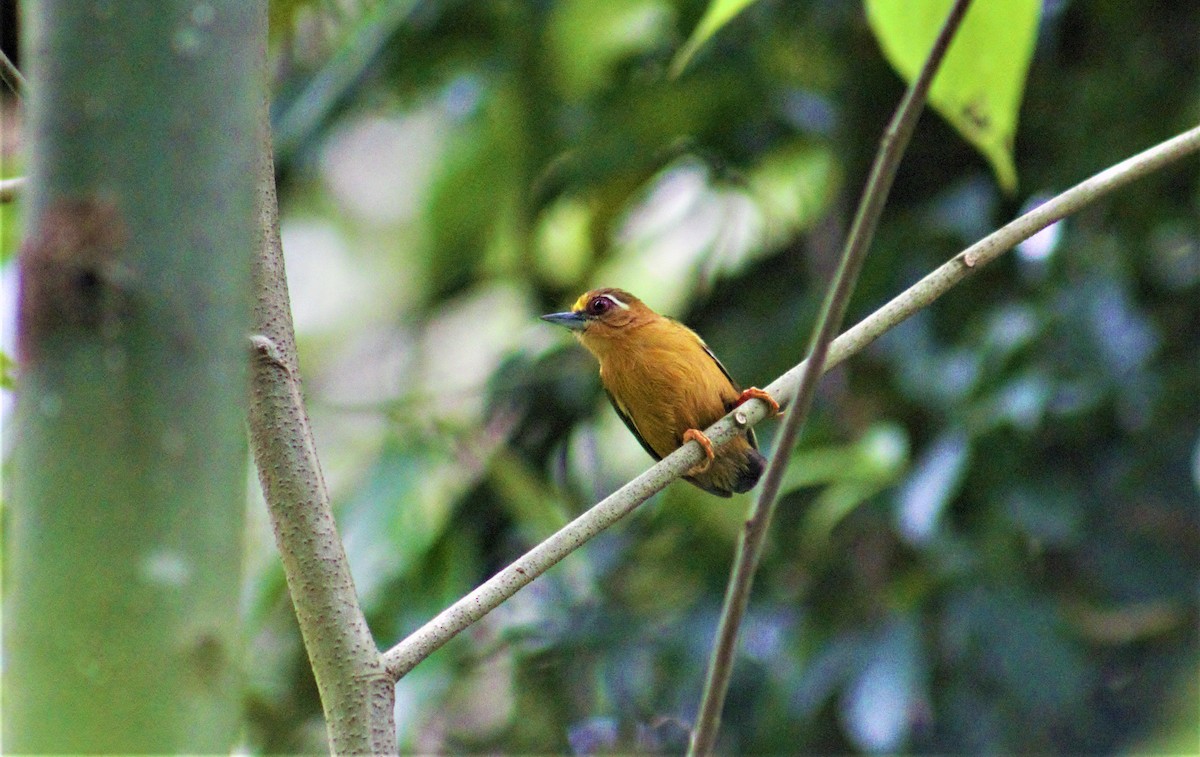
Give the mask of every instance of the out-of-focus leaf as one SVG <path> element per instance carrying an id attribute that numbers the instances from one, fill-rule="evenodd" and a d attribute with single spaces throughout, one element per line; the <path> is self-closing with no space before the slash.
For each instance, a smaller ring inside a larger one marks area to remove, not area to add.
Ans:
<path id="1" fill-rule="evenodd" d="M 0 265 L 6 264 L 16 253 L 19 247 L 23 225 L 20 211 L 21 203 L 17 202 L 2 202 L 0 206 Z M 4 154 L 0 160 L 0 178 L 7 179 L 21 176 L 25 168 L 24 162 L 19 155 L 12 155 Z M 26 193 L 29 184 L 26 183 Z"/>
<path id="2" fill-rule="evenodd" d="M 907 435 L 901 427 L 887 422 L 877 424 L 868 429 L 859 440 L 849 445 L 818 448 L 803 447 L 795 452 L 781 483 L 781 492 L 785 494 L 800 488 L 835 482 L 854 482 L 886 485 L 894 480 L 908 462 L 909 444 Z"/>
<path id="3" fill-rule="evenodd" d="M 509 509 L 529 543 L 535 544 L 545 539 L 568 523 L 571 515 L 564 506 L 563 498 L 555 495 L 543 482 L 535 477 L 521 459 L 507 451 L 501 450 L 493 459 L 490 466 L 489 481 Z"/>
<path id="4" fill-rule="evenodd" d="M 685 44 L 677 53 L 670 67 L 670 75 L 675 78 L 681 74 L 697 51 L 718 31 L 755 0 L 712 0 L 696 28 Z"/>
<path id="5" fill-rule="evenodd" d="M 1162 718 L 1155 733 L 1140 736 L 1137 743 L 1129 750 L 1129 754 L 1185 755 L 1196 751 L 1197 737 L 1200 708 L 1200 666 L 1193 662 L 1188 665 L 1188 671 L 1179 676 L 1179 680 L 1165 692 L 1158 713 Z"/>
<path id="6" fill-rule="evenodd" d="M 988 317 L 988 323 L 982 346 L 987 348 L 992 365 L 1010 356 L 1015 352 L 1024 348 L 1036 337 L 1041 328 L 1037 313 L 1033 307 L 1022 303 L 1013 303 L 995 309 Z"/>
<path id="7" fill-rule="evenodd" d="M 302 145 L 311 139 L 384 48 L 389 40 L 417 4 L 416 0 L 378 0 L 369 4 L 367 11 L 346 30 L 344 41 L 336 47 L 333 55 L 309 81 L 296 96 L 286 101 L 274 121 L 274 145 L 277 164 L 286 165 Z M 280 12 L 289 11 L 285 5 Z"/>
<path id="8" fill-rule="evenodd" d="M 1116 381 L 1126 381 L 1132 374 L 1141 369 L 1157 350 L 1161 342 L 1161 338 L 1154 325 L 1134 303 L 1128 293 L 1110 280 L 1095 281 L 1079 304 L 1086 308 L 1097 352 L 1104 359 Z"/>
<path id="9" fill-rule="evenodd" d="M 521 149 L 526 135 L 516 94 L 508 87 L 499 84 L 486 95 L 480 113 L 448 135 L 444 153 L 445 158 L 429 189 L 429 232 L 432 237 L 428 260 L 430 287 L 436 295 L 452 292 L 467 284 L 488 257 L 507 258 L 504 249 L 515 249 L 515 216 L 519 211 L 519 190 L 516 182 L 522 168 Z"/>
<path id="10" fill-rule="evenodd" d="M 961 412 L 963 403 L 975 392 L 980 382 L 983 364 L 981 352 L 968 346 L 950 349 L 941 348 L 934 334 L 935 322 L 931 312 L 926 310 L 918 313 L 883 336 L 880 341 L 896 365 L 904 393 L 923 404 L 930 404 L 952 412 Z"/>
<path id="11" fill-rule="evenodd" d="M 1158 285 L 1170 291 L 1182 292 L 1196 286 L 1200 281 L 1200 238 L 1189 224 L 1177 222 L 1166 222 L 1156 227 L 1150 240 L 1152 255 L 1150 272 Z"/>
<path id="12" fill-rule="evenodd" d="M 1054 388 L 1049 378 L 1040 372 L 1032 371 L 1015 377 L 1004 383 L 986 405 L 987 423 L 992 424 L 1009 424 L 1016 428 L 1027 431 L 1033 430 L 1040 425 L 1054 393 Z"/>
<path id="13" fill-rule="evenodd" d="M 454 401 L 438 409 L 439 417 L 477 426 L 484 415 L 487 378 L 495 372 L 512 352 L 529 343 L 525 336 L 528 330 L 541 329 L 546 339 L 561 337 L 550 325 L 536 320 L 535 311 L 526 291 L 502 277 L 474 287 L 451 300 L 447 300 L 429 314 L 428 320 L 419 337 L 419 366 L 414 384 L 428 397 L 453 397 Z M 492 405 L 491 410 L 506 409 Z"/>
<path id="14" fill-rule="evenodd" d="M 1120 645 L 1143 641 L 1175 631 L 1190 620 L 1182 603 L 1162 600 L 1114 607 L 1096 607 L 1078 600 L 1069 600 L 1064 603 L 1064 615 L 1081 636 L 1092 641 L 1112 645 Z"/>
<path id="15" fill-rule="evenodd" d="M 994 229 L 993 221 L 1000 198 L 996 186 L 985 173 L 973 173 L 962 180 L 952 183 L 933 200 L 924 216 L 931 228 L 943 231 L 965 244 L 974 242 Z"/>
<path id="16" fill-rule="evenodd" d="M 840 713 L 844 727 L 851 741 L 861 750 L 871 753 L 886 753 L 901 750 L 909 737 L 913 718 L 920 702 L 926 700 L 925 681 L 927 665 L 917 623 L 911 618 L 901 618 L 890 623 L 877 640 L 866 668 L 849 683 L 841 703 Z"/>
<path id="17" fill-rule="evenodd" d="M 896 482 L 908 461 L 908 440 L 900 428 L 890 424 L 880 424 L 868 430 L 859 441 L 849 447 L 820 449 L 802 449 L 795 454 L 780 489 L 785 493 L 799 488 L 823 483 L 827 485 L 808 506 L 804 516 L 802 531 L 805 554 L 818 555 L 829 541 L 830 535 L 840 522 L 859 506 Z"/>
<path id="18" fill-rule="evenodd" d="M 1030 482 L 1013 487 L 1004 499 L 1004 513 L 1007 519 L 1035 545 L 1039 548 L 1063 548 L 1076 543 L 1080 535 L 1083 515 L 1081 506 L 1082 492 L 1055 481 L 1045 482 Z"/>
<path id="19" fill-rule="evenodd" d="M 303 8 L 317 6 L 317 0 L 268 0 L 268 27 L 270 36 L 273 42 L 281 34 L 286 35 L 290 33 L 298 15 Z"/>
<path id="20" fill-rule="evenodd" d="M 829 146 L 803 141 L 791 143 L 764 155 L 761 161 L 750 170 L 747 180 L 750 195 L 761 211 L 764 221 L 763 252 L 773 251 L 824 216 L 841 186 L 840 165 Z"/>
<path id="21" fill-rule="evenodd" d="M 376 593 L 423 558 L 427 551 L 442 534 L 458 501 L 482 476 L 490 452 L 477 450 L 470 456 L 457 454 L 449 444 L 393 438 L 386 442 L 378 457 L 350 499 L 340 508 L 344 543 L 359 594 L 364 604 L 369 606 L 377 601 Z"/>
<path id="22" fill-rule="evenodd" d="M 830 536 L 836 526 L 860 505 L 883 490 L 885 486 L 878 482 L 845 481 L 831 484 L 821 491 L 814 502 L 810 504 L 804 516 L 803 539 L 806 554 L 812 555 L 820 553 L 829 542 Z"/>
<path id="23" fill-rule="evenodd" d="M 596 279 L 633 290 L 659 312 L 674 313 L 682 311 L 692 294 L 697 272 L 712 249 L 714 240 L 722 227 L 722 202 L 713 189 L 711 172 L 705 163 L 689 155 L 666 167 L 649 182 L 638 201 L 630 207 L 617 234 L 614 254 L 600 269 Z"/>
<path id="24" fill-rule="evenodd" d="M 1010 192 L 1016 189 L 1017 176 L 1012 154 L 1019 109 L 1037 32 L 1042 0 L 1011 0 L 1007 2 L 981 2 L 972 4 L 933 82 L 929 95 L 930 103 L 972 144 L 990 161 L 1002 188 Z M 868 21 L 889 62 L 909 83 L 916 77 L 952 5 L 952 0 L 866 0 Z"/>
<path id="25" fill-rule="evenodd" d="M 665 42 L 674 20 L 674 8 L 662 0 L 606 0 L 602 3 L 591 0 L 567 0 L 555 3 L 547 21 L 546 36 L 548 51 L 553 59 L 552 72 L 567 100 L 585 97 L 603 88 L 608 82 L 614 69 L 626 58 L 653 48 Z"/>
<path id="26" fill-rule="evenodd" d="M 1070 639 L 1064 621 L 1049 603 L 1014 587 L 997 590 L 979 589 L 957 597 L 946 610 L 942 637 L 951 658 L 966 656 L 980 671 L 977 687 L 1004 686 L 1012 702 L 1019 702 L 1025 712 L 1038 715 L 1046 723 L 1073 707 L 1080 706 L 1085 680 L 1085 659 L 1077 645 Z"/>
<path id="27" fill-rule="evenodd" d="M 7 390 L 12 390 L 15 386 L 15 380 L 14 375 L 16 364 L 6 351 L 0 350 L 0 388 Z"/>
<path id="28" fill-rule="evenodd" d="M 614 718 L 594 716 L 569 727 L 568 732 L 568 739 L 573 755 L 589 755 L 609 753 L 618 743 L 618 724 Z"/>
<path id="29" fill-rule="evenodd" d="M 591 239 L 594 214 L 585 201 L 572 197 L 561 197 L 543 210 L 537 221 L 533 240 L 538 272 L 541 279 L 558 287 L 567 288 L 578 285 L 591 261 Z"/>
<path id="30" fill-rule="evenodd" d="M 363 603 L 377 638 L 397 641 L 404 635 L 412 632 L 471 590 L 479 583 L 482 569 L 481 550 L 476 535 L 458 528 L 444 528 L 440 536 L 410 568 L 406 574 L 396 577 L 395 592 L 376 592 L 370 604 Z M 440 651 L 426 661 L 456 659 L 453 651 L 444 656 Z M 456 640 L 451 645 L 465 641 Z"/>
<path id="31" fill-rule="evenodd" d="M 802 717 L 811 717 L 856 670 L 861 670 L 870 660 L 872 651 L 870 635 L 864 631 L 852 630 L 834 635 L 829 641 L 808 663 L 804 668 L 791 697 L 791 705 Z"/>
<path id="32" fill-rule="evenodd" d="M 898 493 L 898 506 L 897 517 L 899 530 L 911 543 L 920 544 L 928 542 L 935 532 L 943 510 L 957 492 L 970 457 L 970 442 L 962 431 L 951 431 L 938 439 L 921 457 L 914 470 Z"/>

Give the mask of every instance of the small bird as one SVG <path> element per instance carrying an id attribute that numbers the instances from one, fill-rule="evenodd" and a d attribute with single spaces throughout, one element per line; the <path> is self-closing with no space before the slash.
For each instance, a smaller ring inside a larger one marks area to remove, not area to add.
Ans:
<path id="1" fill-rule="evenodd" d="M 600 363 L 600 379 L 616 412 L 648 453 L 658 461 L 689 441 L 696 441 L 707 455 L 705 461 L 690 470 L 684 478 L 705 491 L 724 497 L 750 490 L 758 481 L 766 465 L 751 429 L 717 451 L 701 431 L 750 398 L 762 399 L 775 415 L 780 407 L 768 393 L 755 387 L 741 392 L 725 368 L 696 333 L 676 320 L 657 314 L 636 297 L 622 289 L 604 288 L 583 293 L 570 311 L 543 315 L 541 319 L 570 328 Z"/>

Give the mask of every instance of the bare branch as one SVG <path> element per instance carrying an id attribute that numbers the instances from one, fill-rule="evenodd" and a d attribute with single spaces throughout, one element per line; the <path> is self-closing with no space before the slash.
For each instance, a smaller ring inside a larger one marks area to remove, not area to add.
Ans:
<path id="1" fill-rule="evenodd" d="M 972 0 L 957 0 L 946 18 L 922 68 L 905 95 L 884 134 L 847 240 L 846 247 L 814 330 L 812 346 L 774 452 L 755 503 L 743 529 L 723 604 L 696 724 L 689 747 L 689 754 L 708 755 L 715 746 L 722 710 L 732 672 L 738 635 L 748 604 L 755 575 L 778 500 L 783 475 L 815 397 L 817 383 L 824 372 L 830 342 L 840 327 L 888 196 L 902 156 L 910 140 L 934 76 Z"/>
<path id="2" fill-rule="evenodd" d="M 267 104 L 264 99 L 259 114 L 259 247 L 255 262 L 254 347 L 248 420 L 252 449 L 300 629 L 317 682 L 333 754 L 388 754 L 397 752 L 394 718 L 394 684 L 382 668 L 380 656 L 358 600 L 345 551 L 337 530 L 301 391 L 292 320 L 279 232 L 272 145 Z M 261 42 L 266 47 L 266 21 L 263 3 Z"/>
<path id="3" fill-rule="evenodd" d="M 28 91 L 26 81 L 15 65 L 7 55 L 2 51 L 0 51 L 0 78 L 14 93 L 20 97 L 24 97 Z"/>

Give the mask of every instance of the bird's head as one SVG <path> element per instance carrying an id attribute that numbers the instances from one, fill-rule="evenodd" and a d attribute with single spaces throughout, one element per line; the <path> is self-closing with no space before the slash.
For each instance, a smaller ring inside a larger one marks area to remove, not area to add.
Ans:
<path id="1" fill-rule="evenodd" d="M 621 289 L 603 288 L 590 291 L 580 296 L 570 311 L 542 315 L 542 319 L 568 328 L 575 332 L 587 347 L 592 348 L 611 339 L 615 339 L 630 328 L 657 317 L 654 312 L 635 296 Z"/>

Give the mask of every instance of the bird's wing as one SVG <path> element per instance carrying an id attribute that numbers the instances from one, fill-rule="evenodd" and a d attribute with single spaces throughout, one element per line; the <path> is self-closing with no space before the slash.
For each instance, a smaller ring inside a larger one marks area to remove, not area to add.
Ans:
<path id="1" fill-rule="evenodd" d="M 730 383 L 734 391 L 740 394 L 741 390 L 739 385 L 732 377 L 725 367 L 702 339 L 697 335 L 697 339 L 704 352 L 710 357 Z M 746 436 L 752 448 L 758 449 L 757 439 L 754 433 L 753 429 L 747 429 Z M 733 409 L 733 405 L 726 405 L 726 412 L 728 413 Z"/>
<path id="2" fill-rule="evenodd" d="M 722 363 L 705 343 L 697 337 L 700 345 L 704 351 L 713 361 L 721 371 L 731 385 L 735 392 L 740 392 L 741 390 L 739 386 Z"/>
<path id="3" fill-rule="evenodd" d="M 612 393 L 605 389 L 606 394 L 615 411 L 644 449 L 656 460 L 661 460 L 662 458 L 648 443 L 640 432 L 631 418 Z"/>

